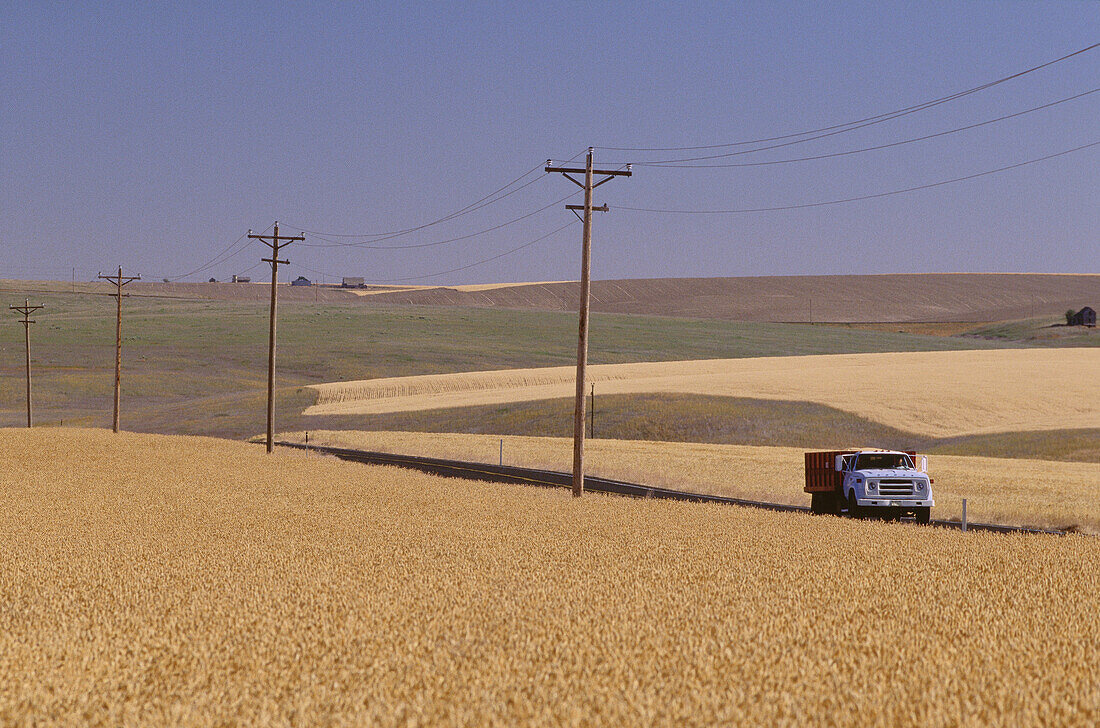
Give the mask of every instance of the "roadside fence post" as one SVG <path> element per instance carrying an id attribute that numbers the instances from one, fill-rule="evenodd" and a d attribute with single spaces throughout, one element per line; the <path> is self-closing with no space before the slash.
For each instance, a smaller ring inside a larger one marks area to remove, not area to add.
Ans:
<path id="1" fill-rule="evenodd" d="M 503 438 L 501 438 L 500 441 L 500 446 L 499 465 L 502 466 L 503 464 Z"/>
<path id="2" fill-rule="evenodd" d="M 961 528 L 963 532 L 967 532 L 967 499 L 963 497 L 962 502 L 962 515 Z"/>

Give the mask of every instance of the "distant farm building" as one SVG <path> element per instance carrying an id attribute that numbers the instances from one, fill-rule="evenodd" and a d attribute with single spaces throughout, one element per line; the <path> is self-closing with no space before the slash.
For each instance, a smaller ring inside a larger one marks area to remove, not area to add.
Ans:
<path id="1" fill-rule="evenodd" d="M 365 286 L 365 278 L 361 277 L 343 277 L 341 287 L 348 288 L 360 288 Z"/>
<path id="2" fill-rule="evenodd" d="M 217 279 L 213 277 L 211 277 L 208 282 L 211 283 L 216 283 L 217 281 Z"/>
<path id="3" fill-rule="evenodd" d="M 250 277 L 235 275 L 235 273 L 232 277 L 232 283 L 250 283 Z"/>
<path id="4" fill-rule="evenodd" d="M 293 281 L 292 281 L 290 285 L 295 286 L 311 286 L 312 284 L 310 280 L 303 276 L 300 276 Z"/>
<path id="5" fill-rule="evenodd" d="M 1081 326 L 1096 327 L 1096 311 L 1092 308 L 1087 306 L 1071 316 L 1069 321 L 1069 325 L 1074 326 Z"/>

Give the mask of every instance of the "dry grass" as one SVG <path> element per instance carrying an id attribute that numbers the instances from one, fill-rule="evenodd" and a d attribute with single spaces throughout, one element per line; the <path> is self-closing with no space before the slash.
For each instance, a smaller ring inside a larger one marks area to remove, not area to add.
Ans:
<path id="1" fill-rule="evenodd" d="M 1100 708 L 1100 540 L 1087 537 L 1008 537 L 721 507 L 590 497 L 578 502 L 562 492 L 444 480 L 410 472 L 287 455 L 267 457 L 257 447 L 223 441 L 68 430 L 0 431 L 6 458 L 0 491 L 0 723 L 8 725 L 718 725 L 1094 725 Z"/>
<path id="2" fill-rule="evenodd" d="M 1100 426 L 1100 387 L 1096 386 L 1095 373 L 1100 370 L 1100 349 L 1002 350 L 891 353 L 737 359 L 598 365 L 590 367 L 591 380 L 600 394 L 671 392 L 817 402 L 906 431 L 936 437 L 1021 430 L 1037 430 Z M 575 371 L 571 366 L 378 379 L 315 385 L 319 403 L 304 412 L 309 415 L 367 414 L 550 399 L 573 394 Z"/>
<path id="3" fill-rule="evenodd" d="M 929 456 L 936 503 L 934 518 L 960 520 L 962 498 L 968 499 L 968 517 L 971 521 L 1077 530 L 1100 535 L 1100 502 L 1097 498 L 1100 464 L 940 455 Z M 665 487 L 790 504 L 809 505 L 809 497 L 804 491 L 804 450 L 800 448 L 702 444 L 588 439 L 585 456 L 591 474 Z M 310 431 L 310 442 L 351 448 L 496 463 L 499 457 L 500 436 L 399 432 L 342 432 Z M 570 472 L 572 461 L 572 441 L 568 438 L 504 437 L 504 463 Z M 302 432 L 280 437 L 301 442 Z"/>

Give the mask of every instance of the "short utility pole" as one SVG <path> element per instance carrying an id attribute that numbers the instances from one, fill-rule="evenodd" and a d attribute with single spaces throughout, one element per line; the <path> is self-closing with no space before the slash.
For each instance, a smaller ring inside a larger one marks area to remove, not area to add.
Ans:
<path id="1" fill-rule="evenodd" d="M 29 326 L 36 322 L 29 318 L 30 314 L 43 308 L 43 305 L 30 306 L 29 299 L 25 299 L 25 304 L 22 306 L 9 306 L 10 309 L 19 313 L 24 317 L 21 320 L 25 329 L 26 357 L 26 395 L 27 417 L 27 427 L 32 428 L 31 372 Z"/>
<path id="2" fill-rule="evenodd" d="M 140 280 L 140 276 L 123 276 L 121 265 L 116 275 L 112 276 L 98 275 L 99 279 L 107 280 L 115 285 L 116 291 L 110 295 L 116 298 L 117 306 L 116 329 L 116 350 L 113 419 L 113 432 L 118 433 L 120 418 L 119 412 L 120 408 L 121 353 L 122 335 L 122 299 L 130 296 L 122 292 L 124 286 L 136 280 Z"/>
<path id="3" fill-rule="evenodd" d="M 273 453 L 274 413 L 274 385 L 276 338 L 277 290 L 277 272 L 279 263 L 289 264 L 289 260 L 279 260 L 280 249 L 291 242 L 304 241 L 304 233 L 297 236 L 280 236 L 278 221 L 274 223 L 273 235 L 254 234 L 249 229 L 248 238 L 260 240 L 272 250 L 272 257 L 260 259 L 271 264 L 271 283 L 268 362 L 266 452 Z"/>
<path id="4" fill-rule="evenodd" d="M 574 426 L 573 495 L 578 498 L 583 494 L 584 484 L 585 390 L 589 323 L 591 234 L 592 211 L 608 212 L 608 206 L 593 207 L 592 194 L 594 189 L 617 176 L 631 176 L 630 164 L 626 170 L 598 170 L 593 168 L 593 147 L 588 147 L 585 168 L 554 167 L 551 160 L 546 160 L 545 173 L 557 172 L 584 189 L 584 205 L 566 205 L 567 209 L 574 212 L 583 211 L 583 216 L 577 215 L 583 222 L 582 249 L 581 293 L 579 311 L 579 326 Z M 585 174 L 583 183 L 575 178 L 572 174 Z M 604 178 L 593 183 L 594 175 L 600 175 Z"/>
<path id="5" fill-rule="evenodd" d="M 591 385 L 590 406 L 590 424 L 589 437 L 594 439 L 595 402 L 594 391 L 594 384 Z"/>

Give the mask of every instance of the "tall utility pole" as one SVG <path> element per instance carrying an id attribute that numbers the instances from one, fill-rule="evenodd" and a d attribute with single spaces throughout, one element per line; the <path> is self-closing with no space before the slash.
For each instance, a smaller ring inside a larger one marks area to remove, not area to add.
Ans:
<path id="1" fill-rule="evenodd" d="M 25 306 L 16 306 L 12 305 L 8 307 L 24 316 L 21 320 L 25 328 L 26 356 L 26 394 L 27 416 L 27 427 L 32 428 L 32 422 L 30 348 L 29 327 L 35 321 L 29 318 L 30 314 L 43 308 L 43 305 L 30 306 L 29 299 L 25 299 Z"/>
<path id="2" fill-rule="evenodd" d="M 277 220 L 274 225 L 273 235 L 254 234 L 249 229 L 248 238 L 260 240 L 272 250 L 272 258 L 263 258 L 262 262 L 270 262 L 272 271 L 271 278 L 268 368 L 266 449 L 268 453 L 273 453 L 274 411 L 274 383 L 276 340 L 277 286 L 277 272 L 279 263 L 289 264 L 289 260 L 279 260 L 280 247 L 295 241 L 305 241 L 304 233 L 298 236 L 280 236 Z"/>
<path id="3" fill-rule="evenodd" d="M 591 225 L 593 211 L 608 212 L 607 205 L 594 207 L 592 203 L 592 190 L 617 176 L 631 176 L 630 164 L 626 170 L 598 170 L 593 168 L 593 147 L 588 147 L 585 168 L 554 167 L 551 160 L 546 160 L 545 173 L 557 172 L 584 189 L 584 206 L 569 205 L 565 207 L 575 213 L 583 209 L 583 216 L 578 215 L 583 222 L 582 247 L 581 295 L 579 310 L 579 326 L 574 426 L 573 495 L 578 498 L 583 494 L 584 483 L 585 391 L 589 320 L 590 286 Z M 569 175 L 584 173 L 584 182 Z M 603 175 L 603 179 L 593 183 L 593 175 Z"/>
<path id="4" fill-rule="evenodd" d="M 103 279 L 114 283 L 116 290 L 111 296 L 116 297 L 117 305 L 116 330 L 116 352 L 114 394 L 113 425 L 113 432 L 119 432 L 119 424 L 121 365 L 122 321 L 122 298 L 130 296 L 121 292 L 125 285 L 136 280 L 140 280 L 140 276 L 123 276 L 121 265 L 115 276 L 98 275 L 98 279 Z"/>

